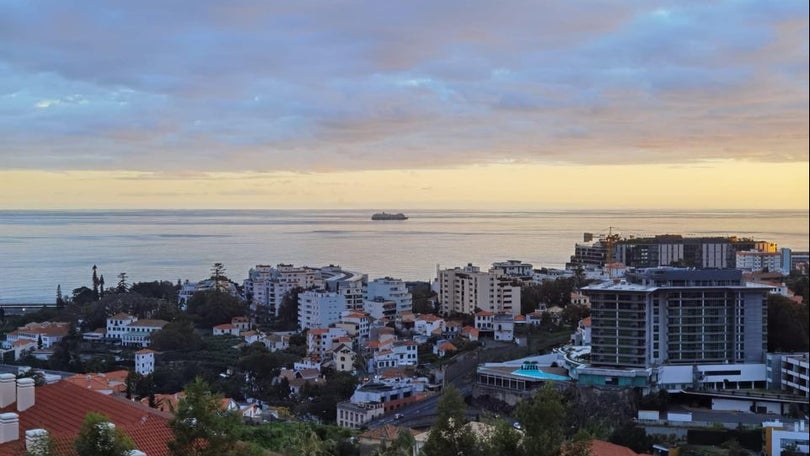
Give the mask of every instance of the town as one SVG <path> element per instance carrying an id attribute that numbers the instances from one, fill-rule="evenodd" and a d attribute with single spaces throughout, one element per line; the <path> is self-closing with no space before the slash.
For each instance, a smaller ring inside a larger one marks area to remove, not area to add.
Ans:
<path id="1" fill-rule="evenodd" d="M 89 444 L 98 423 L 108 423 L 106 439 L 127 446 L 130 455 L 186 454 L 203 440 L 205 454 L 442 455 L 446 454 L 609 455 L 764 454 L 774 456 L 808 453 L 808 291 L 808 254 L 750 238 L 669 236 L 625 237 L 612 232 L 604 234 L 585 233 L 564 269 L 545 268 L 513 259 L 497 259 L 488 267 L 470 264 L 437 269 L 432 283 L 378 277 L 332 265 L 258 264 L 237 280 L 222 263 L 213 264 L 210 276 L 198 281 L 131 282 L 126 272 L 117 272 L 117 283 L 107 286 L 100 266 L 88 270 L 88 283 L 65 293 L 57 285 L 54 301 L 35 308 L 2 307 L 3 364 L 0 376 L 0 454 L 55 454 Z M 719 448 L 720 453 L 700 453 L 706 446 Z"/>

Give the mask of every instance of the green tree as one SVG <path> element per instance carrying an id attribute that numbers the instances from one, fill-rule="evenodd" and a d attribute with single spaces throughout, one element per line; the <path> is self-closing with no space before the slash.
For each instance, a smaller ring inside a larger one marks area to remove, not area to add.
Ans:
<path id="1" fill-rule="evenodd" d="M 29 448 L 25 451 L 25 456 L 56 456 L 55 445 L 53 439 L 49 435 L 45 434 L 34 438 L 31 443 Z"/>
<path id="2" fill-rule="evenodd" d="M 193 351 L 201 349 L 203 345 L 203 341 L 200 335 L 196 331 L 192 322 L 186 318 L 181 318 L 167 324 L 162 328 L 151 335 L 151 343 L 154 348 L 159 351 L 180 350 Z"/>
<path id="3" fill-rule="evenodd" d="M 564 439 L 563 425 L 566 415 L 562 395 L 552 383 L 547 383 L 536 392 L 531 399 L 522 402 L 518 405 L 515 415 L 521 423 L 525 432 L 523 442 L 524 454 L 535 456 L 557 456 Z"/>
<path id="4" fill-rule="evenodd" d="M 126 272 L 122 272 L 118 274 L 118 281 L 116 289 L 116 293 L 127 293 L 129 289 L 129 286 L 127 282 L 128 277 Z"/>
<path id="5" fill-rule="evenodd" d="M 283 329 L 296 329 L 298 324 L 298 296 L 304 289 L 300 287 L 296 287 L 286 292 L 278 309 L 278 320 L 279 326 Z"/>
<path id="6" fill-rule="evenodd" d="M 523 454 L 521 446 L 522 435 L 508 422 L 504 420 L 500 420 L 496 422 L 495 427 L 485 447 L 487 455 L 519 456 Z"/>
<path id="7" fill-rule="evenodd" d="M 230 322 L 233 317 L 238 316 L 246 315 L 248 310 L 246 305 L 239 299 L 227 293 L 222 293 L 214 291 L 196 292 L 188 301 L 187 308 L 187 314 L 193 317 L 199 326 L 205 328 L 211 328 L 216 325 Z"/>
<path id="8" fill-rule="evenodd" d="M 314 430 L 308 426 L 302 426 L 297 429 L 290 437 L 288 441 L 284 446 L 285 453 L 298 456 L 331 456 L 335 446 L 333 442 L 322 440 Z"/>
<path id="9" fill-rule="evenodd" d="M 768 298 L 768 351 L 775 352 L 779 351 L 792 352 L 807 352 L 810 348 L 810 311 L 808 302 L 797 303 L 781 295 L 771 294 Z"/>
<path id="10" fill-rule="evenodd" d="M 458 390 L 450 384 L 445 389 L 437 405 L 437 419 L 422 450 L 425 456 L 465 455 L 472 456 L 481 454 L 482 449 L 478 440 L 466 425 L 464 412 L 466 407 L 463 398 Z"/>
<path id="11" fill-rule="evenodd" d="M 374 454 L 374 456 L 411 456 L 413 452 L 413 448 L 415 444 L 415 440 L 413 434 L 406 429 L 400 429 L 396 439 L 389 444 L 383 444 Z"/>
<path id="12" fill-rule="evenodd" d="M 125 432 L 120 429 L 115 427 L 106 416 L 96 413 L 89 413 L 85 417 L 75 441 L 74 446 L 79 456 L 125 456 L 136 447 L 132 440 Z"/>
<path id="13" fill-rule="evenodd" d="M 211 393 L 208 383 L 198 377 L 185 388 L 185 397 L 180 400 L 174 413 L 174 417 L 170 423 L 175 439 L 168 444 L 172 454 L 176 456 L 213 456 L 226 455 L 234 449 L 238 440 L 238 432 L 241 422 L 238 414 L 223 410 L 221 406 L 222 397 Z"/>

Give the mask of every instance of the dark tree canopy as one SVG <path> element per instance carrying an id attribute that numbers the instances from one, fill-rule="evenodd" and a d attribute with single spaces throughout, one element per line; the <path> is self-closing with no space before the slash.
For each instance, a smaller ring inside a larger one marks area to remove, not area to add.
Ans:
<path id="1" fill-rule="evenodd" d="M 807 302 L 797 303 L 781 295 L 771 294 L 768 299 L 768 352 L 807 352 L 810 348 L 810 315 Z"/>
<path id="2" fill-rule="evenodd" d="M 230 322 L 233 317 L 246 315 L 248 310 L 247 306 L 238 298 L 226 293 L 214 291 L 196 292 L 189 300 L 187 306 L 187 314 L 192 317 L 199 326 L 203 328 L 211 328 L 216 325 Z"/>

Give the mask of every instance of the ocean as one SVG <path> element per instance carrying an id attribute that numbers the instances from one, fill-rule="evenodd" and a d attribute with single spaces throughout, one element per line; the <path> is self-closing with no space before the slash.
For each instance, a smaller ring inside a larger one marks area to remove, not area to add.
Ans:
<path id="1" fill-rule="evenodd" d="M 137 210 L 129 211 L 0 211 L 0 303 L 54 303 L 58 284 L 67 296 L 74 288 L 91 285 L 91 266 L 97 265 L 108 286 L 115 286 L 118 274 L 125 271 L 130 282 L 161 280 L 199 280 L 209 276 L 212 263 L 223 262 L 228 277 L 240 283 L 255 264 L 339 265 L 346 269 L 368 274 L 370 278 L 389 276 L 406 280 L 432 280 L 437 267 L 454 267 L 472 263 L 485 268 L 495 261 L 519 259 L 538 267 L 562 267 L 585 232 L 607 233 L 610 228 L 622 235 L 680 234 L 687 235 L 736 235 L 771 241 L 796 250 L 808 250 L 808 211 L 573 211 L 490 212 L 406 210 L 409 221 L 370 221 L 373 210 L 176 210 Z"/>

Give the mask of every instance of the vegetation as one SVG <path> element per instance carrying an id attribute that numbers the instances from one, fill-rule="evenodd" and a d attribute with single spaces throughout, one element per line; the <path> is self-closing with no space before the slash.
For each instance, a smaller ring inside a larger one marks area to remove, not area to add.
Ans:
<path id="1" fill-rule="evenodd" d="M 211 291 L 199 292 L 195 293 L 189 300 L 187 306 L 187 313 L 195 322 L 199 327 L 209 329 L 216 325 L 230 322 L 233 317 L 246 315 L 248 310 L 247 306 L 238 298 L 226 293 L 213 290 Z"/>
<path id="2" fill-rule="evenodd" d="M 136 447 L 131 438 L 122 430 L 113 426 L 110 422 L 109 418 L 101 414 L 95 413 L 90 413 L 85 417 L 74 444 L 76 451 L 79 456 L 125 456 Z"/>
<path id="3" fill-rule="evenodd" d="M 472 456 L 481 454 L 481 448 L 476 437 L 469 428 L 464 426 L 466 422 L 464 412 L 466 407 L 462 396 L 456 388 L 451 385 L 445 389 L 437 405 L 437 419 L 422 450 L 425 456 L 466 455 Z"/>
<path id="4" fill-rule="evenodd" d="M 215 456 L 228 454 L 235 449 L 238 439 L 241 420 L 238 414 L 223 410 L 221 404 L 221 396 L 212 394 L 207 383 L 202 378 L 198 378 L 185 387 L 185 395 L 179 402 L 170 423 L 175 439 L 169 442 L 169 449 L 174 456 Z"/>
<path id="5" fill-rule="evenodd" d="M 783 296 L 773 294 L 768 297 L 768 351 L 775 352 L 807 352 L 810 348 L 810 315 L 807 302 L 797 303 Z"/>

